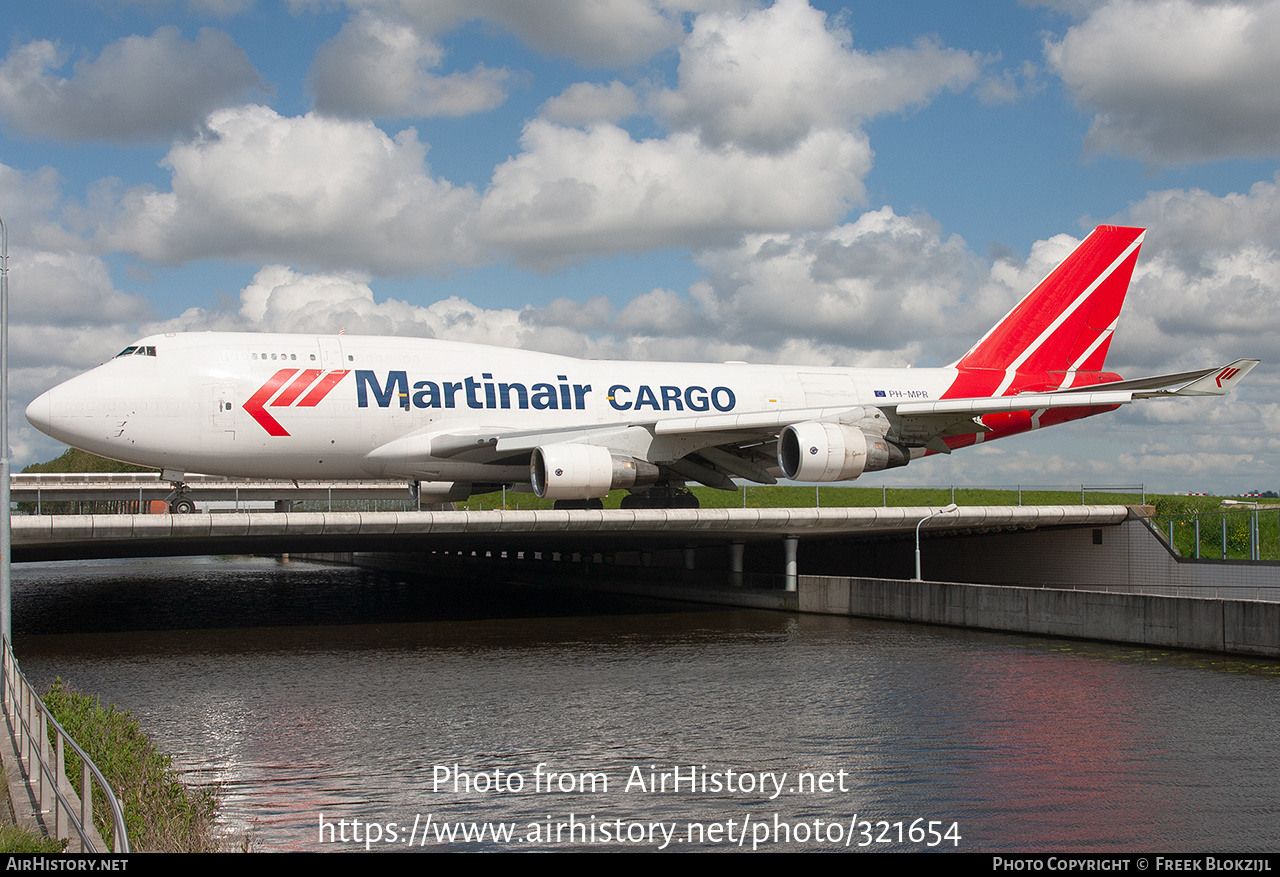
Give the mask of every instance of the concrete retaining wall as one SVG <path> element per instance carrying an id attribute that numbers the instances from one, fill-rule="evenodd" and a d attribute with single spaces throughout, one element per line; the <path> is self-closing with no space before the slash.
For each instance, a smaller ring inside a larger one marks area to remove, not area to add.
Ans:
<path id="1" fill-rule="evenodd" d="M 798 610 L 823 614 L 836 614 L 974 628 L 1280 658 L 1280 604 L 1276 603 L 1017 587 L 843 577 L 800 576 Z"/>

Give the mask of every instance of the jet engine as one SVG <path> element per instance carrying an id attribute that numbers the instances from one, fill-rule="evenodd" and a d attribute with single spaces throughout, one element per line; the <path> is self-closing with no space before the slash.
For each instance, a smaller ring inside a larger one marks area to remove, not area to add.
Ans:
<path id="1" fill-rule="evenodd" d="M 906 465 L 910 460 L 910 451 L 879 434 L 870 434 L 858 427 L 835 423 L 810 421 L 787 426 L 780 433 L 778 443 L 778 462 L 786 477 L 795 481 L 817 482 L 853 480 L 866 471 L 875 471 Z"/>
<path id="2" fill-rule="evenodd" d="M 604 447 L 572 443 L 561 443 L 536 448 L 532 455 L 530 468 L 531 482 L 536 496 L 547 499 L 591 499 L 605 496 L 610 490 L 654 483 L 659 477 L 658 467 L 646 461 L 614 454 Z"/>

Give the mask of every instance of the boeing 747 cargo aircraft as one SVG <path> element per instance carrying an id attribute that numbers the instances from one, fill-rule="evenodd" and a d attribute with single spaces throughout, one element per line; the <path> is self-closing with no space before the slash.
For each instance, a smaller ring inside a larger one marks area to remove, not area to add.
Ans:
<path id="1" fill-rule="evenodd" d="M 628 506 L 687 504 L 692 498 L 683 488 L 689 481 L 732 491 L 735 479 L 772 485 L 778 475 L 804 483 L 844 481 L 978 443 L 1106 412 L 1137 399 L 1227 394 L 1258 362 L 1252 358 L 1189 372 L 1126 381 L 1103 365 L 1145 233 L 1142 229 L 1101 225 L 958 361 L 942 368 L 868 369 L 701 363 L 593 361 L 535 352 L 419 338 L 219 333 L 162 334 L 139 339 L 106 363 L 42 394 L 26 410 L 30 423 L 55 439 L 104 457 L 161 469 L 174 486 L 173 510 L 191 511 L 182 483 L 185 473 L 292 479 L 402 478 L 426 496 L 455 499 L 504 484 L 527 488 L 564 506 L 592 505 L 612 489 L 626 488 Z"/>

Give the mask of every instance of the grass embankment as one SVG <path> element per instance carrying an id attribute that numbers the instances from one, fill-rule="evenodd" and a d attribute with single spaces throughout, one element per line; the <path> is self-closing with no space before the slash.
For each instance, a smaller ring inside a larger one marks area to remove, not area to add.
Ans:
<path id="1" fill-rule="evenodd" d="M 150 472 L 155 470 L 110 460 L 73 448 L 69 448 L 54 460 L 28 465 L 21 470 L 23 474 L 74 473 L 98 473 Z M 111 501 L 63 502 L 42 502 L 39 510 L 44 514 L 63 514 L 80 513 L 97 514 L 126 513 L 137 506 L 137 501 L 109 500 Z M 25 514 L 35 514 L 36 503 L 18 503 L 19 510 Z"/>
<path id="2" fill-rule="evenodd" d="M 954 500 L 960 506 L 999 505 L 1081 505 L 1081 490 L 956 489 L 855 487 L 833 486 L 750 486 L 733 492 L 697 487 L 691 488 L 703 508 L 774 508 L 833 507 L 944 506 Z M 1196 554 L 1195 535 L 1196 519 L 1200 519 L 1200 557 L 1222 558 L 1223 526 L 1225 522 L 1227 559 L 1244 559 L 1249 557 L 1251 507 L 1222 508 L 1222 497 L 1196 497 L 1147 493 L 1145 503 L 1156 508 L 1154 523 L 1165 534 L 1172 519 L 1174 544 L 1181 555 L 1192 558 Z M 1258 515 L 1261 559 L 1280 560 L 1280 516 L 1274 508 L 1263 508 Z M 1089 504 L 1136 505 L 1144 501 L 1142 493 L 1084 490 L 1083 501 Z M 506 508 L 523 510 L 550 509 L 554 503 L 529 493 L 506 492 Z M 502 508 L 503 498 L 501 491 L 477 496 L 458 504 L 458 509 L 479 510 Z M 619 508 L 626 491 L 613 491 L 602 501 L 605 509 Z M 1263 505 L 1276 500 L 1262 500 Z"/>
<path id="3" fill-rule="evenodd" d="M 64 845 L 62 841 L 44 837 L 41 833 L 30 831 L 12 823 L 0 824 L 0 854 L 56 854 L 64 852 Z"/>
<path id="4" fill-rule="evenodd" d="M 817 502 L 824 507 L 927 506 L 944 505 L 953 501 L 962 506 L 1019 504 L 1028 505 L 1081 505 L 1081 491 L 1075 490 L 957 489 L 853 487 L 833 486 L 760 486 L 750 485 L 735 491 L 725 491 L 702 487 L 691 487 L 703 508 L 791 508 L 814 507 Z M 1103 492 L 1085 489 L 1084 498 L 1088 504 L 1138 504 L 1143 496 L 1139 493 Z M 526 510 L 552 508 L 552 501 L 539 499 L 532 493 L 507 491 L 506 508 Z M 474 496 L 458 505 L 459 509 L 477 510 L 501 508 L 502 492 Z M 616 490 L 603 499 L 604 508 L 619 508 L 626 491 Z M 1149 493 L 1146 498 L 1150 504 L 1155 497 Z"/>
<path id="5" fill-rule="evenodd" d="M 219 848 L 215 830 L 218 801 L 214 790 L 187 788 L 171 765 L 171 758 L 157 750 L 128 711 L 118 711 L 114 705 L 103 708 L 97 697 L 71 692 L 57 679 L 43 700 L 60 724 L 87 753 L 112 786 L 125 813 L 126 824 L 133 850 L 167 852 L 216 852 Z M 113 842 L 111 814 L 105 798 L 95 784 L 93 806 L 96 826 L 109 847 Z M 67 774 L 78 788 L 81 771 L 79 757 L 68 751 Z"/>

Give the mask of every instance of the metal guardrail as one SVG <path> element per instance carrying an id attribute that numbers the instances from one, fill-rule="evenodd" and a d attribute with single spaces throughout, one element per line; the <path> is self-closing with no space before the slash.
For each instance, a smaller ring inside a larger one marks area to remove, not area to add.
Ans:
<path id="1" fill-rule="evenodd" d="M 52 835 L 60 839 L 71 840 L 73 831 L 80 841 L 80 853 L 106 852 L 104 842 L 93 824 L 93 785 L 95 781 L 112 811 L 113 827 L 113 852 L 118 854 L 131 852 L 122 809 L 112 789 L 96 765 L 53 717 L 22 673 L 8 641 L 3 640 L 3 675 L 0 683 L 3 687 L 3 707 L 14 749 L 18 754 L 26 783 L 43 814 L 52 811 Z M 81 781 L 78 799 L 65 773 L 65 754 L 67 745 L 79 757 L 81 765 Z M 51 754 L 50 729 L 55 737 Z"/>
<path id="2" fill-rule="evenodd" d="M 1153 532 L 1181 559 L 1194 560 L 1280 561 L 1280 530 L 1277 526 L 1277 506 L 1272 504 L 1237 503 L 1235 507 L 1212 510 L 1193 510 L 1155 515 L 1144 519 Z"/>

